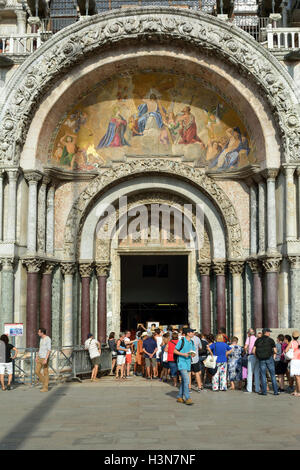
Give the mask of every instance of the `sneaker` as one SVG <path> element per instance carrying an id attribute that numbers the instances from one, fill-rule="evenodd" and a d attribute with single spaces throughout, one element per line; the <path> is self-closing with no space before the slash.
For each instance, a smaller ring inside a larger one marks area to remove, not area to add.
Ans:
<path id="1" fill-rule="evenodd" d="M 177 398 L 177 402 L 180 403 L 185 403 L 184 399 L 182 398 Z"/>
<path id="2" fill-rule="evenodd" d="M 186 403 L 184 404 L 188 405 L 192 405 L 193 403 L 191 399 L 190 398 L 184 402 Z"/>
<path id="3" fill-rule="evenodd" d="M 203 389 L 199 388 L 195 390 L 199 393 L 203 391 L 201 390 Z"/>
<path id="4" fill-rule="evenodd" d="M 7 385 L 7 390 L 11 390 L 14 388 L 10 385 Z"/>

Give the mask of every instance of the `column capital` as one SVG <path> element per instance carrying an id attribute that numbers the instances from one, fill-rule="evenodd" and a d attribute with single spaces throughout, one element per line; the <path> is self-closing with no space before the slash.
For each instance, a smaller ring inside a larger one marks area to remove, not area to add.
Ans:
<path id="1" fill-rule="evenodd" d="M 49 176 L 45 175 L 43 176 L 42 177 L 42 185 L 48 186 L 47 185 L 51 182 L 51 178 Z"/>
<path id="2" fill-rule="evenodd" d="M 76 263 L 72 262 L 61 262 L 60 264 L 62 272 L 64 276 L 67 275 L 74 275 L 76 271 Z"/>
<path id="3" fill-rule="evenodd" d="M 39 171 L 31 170 L 25 170 L 24 173 L 24 177 L 29 184 L 32 183 L 37 183 L 42 179 L 43 175 Z"/>
<path id="4" fill-rule="evenodd" d="M 2 271 L 10 272 L 13 271 L 15 260 L 14 258 L 5 257 L 0 260 L 0 262 L 2 266 Z"/>
<path id="5" fill-rule="evenodd" d="M 42 270 L 42 274 L 46 274 L 47 275 L 52 274 L 53 271 L 56 265 L 58 264 L 57 261 L 55 261 L 45 260 L 43 266 Z"/>
<path id="6" fill-rule="evenodd" d="M 97 276 L 98 277 L 103 276 L 108 277 L 109 275 L 110 268 L 111 264 L 110 262 L 96 262 L 95 265 Z"/>
<path id="7" fill-rule="evenodd" d="M 291 270 L 292 269 L 300 269 L 300 255 L 296 255 L 294 256 L 292 255 L 287 257 L 290 263 Z"/>
<path id="8" fill-rule="evenodd" d="M 283 166 L 282 164 L 282 169 L 284 174 L 287 176 L 293 176 L 294 173 L 296 169 L 296 165 L 284 164 Z"/>
<path id="9" fill-rule="evenodd" d="M 200 275 L 207 275 L 207 277 L 210 273 L 211 265 L 211 261 L 209 260 L 198 260 L 197 264 Z"/>
<path id="10" fill-rule="evenodd" d="M 260 260 L 253 258 L 247 260 L 247 264 L 248 264 L 253 274 L 256 274 L 261 273 L 262 269 L 261 263 Z"/>
<path id="11" fill-rule="evenodd" d="M 10 168 L 12 169 L 7 169 L 5 170 L 8 176 L 9 182 L 13 181 L 17 181 L 18 178 L 20 173 L 19 169 L 15 168 Z"/>
<path id="12" fill-rule="evenodd" d="M 212 267 L 214 272 L 217 276 L 220 275 L 225 275 L 226 265 L 226 261 L 224 260 L 213 260 L 213 262 Z"/>
<path id="13" fill-rule="evenodd" d="M 93 270 L 93 263 L 91 262 L 89 263 L 80 263 L 79 266 L 79 270 L 81 278 L 90 278 L 92 274 Z"/>
<path id="14" fill-rule="evenodd" d="M 280 265 L 282 258 L 281 256 L 276 256 L 272 257 L 269 257 L 262 259 L 262 264 L 264 268 L 267 273 L 275 272 L 276 273 L 279 271 Z"/>
<path id="15" fill-rule="evenodd" d="M 231 261 L 229 261 L 229 268 L 232 275 L 241 275 L 244 269 L 245 260 L 233 260 Z"/>
<path id="16" fill-rule="evenodd" d="M 26 258 L 22 259 L 22 265 L 23 263 L 26 267 L 28 273 L 36 273 L 40 272 L 41 268 L 43 264 L 43 260 L 37 257 L 33 257 L 31 258 Z"/>
<path id="17" fill-rule="evenodd" d="M 262 174 L 267 180 L 271 180 L 275 181 L 279 171 L 277 168 L 268 168 L 264 170 L 263 170 Z"/>

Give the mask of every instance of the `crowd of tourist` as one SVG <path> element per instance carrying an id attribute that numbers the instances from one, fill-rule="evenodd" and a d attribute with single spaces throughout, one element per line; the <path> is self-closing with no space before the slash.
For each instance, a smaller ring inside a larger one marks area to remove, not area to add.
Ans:
<path id="1" fill-rule="evenodd" d="M 253 329 L 249 329 L 244 346 L 240 345 L 237 337 L 228 338 L 224 328 L 219 329 L 217 336 L 198 333 L 189 327 L 184 327 L 178 330 L 174 330 L 170 326 L 165 332 L 153 325 L 147 330 L 142 325 L 133 336 L 130 330 L 120 334 L 117 340 L 113 331 L 109 336 L 108 342 L 113 358 L 113 370 L 117 380 L 126 380 L 131 378 L 130 372 L 133 364 L 133 375 L 141 376 L 148 380 L 159 380 L 171 384 L 175 387 L 179 387 L 177 402 L 192 404 L 191 392 L 195 391 L 201 393 L 210 389 L 214 392 L 232 390 L 242 390 L 248 393 L 256 392 L 264 397 L 269 389 L 268 381 L 272 382 L 273 394 L 276 396 L 283 392 L 291 393 L 295 396 L 300 396 L 300 333 L 296 331 L 292 332 L 292 336 L 279 334 L 276 343 L 270 336 L 271 330 L 267 328 L 256 334 Z M 285 388 L 285 378 L 289 386 Z"/>

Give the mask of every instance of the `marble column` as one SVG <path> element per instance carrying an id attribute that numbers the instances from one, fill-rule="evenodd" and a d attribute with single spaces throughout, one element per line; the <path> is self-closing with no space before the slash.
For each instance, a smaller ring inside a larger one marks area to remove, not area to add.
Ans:
<path id="1" fill-rule="evenodd" d="M 52 274 L 55 267 L 56 263 L 52 261 L 45 261 L 42 271 L 41 289 L 40 310 L 40 316 L 39 327 L 45 328 L 48 336 L 52 337 Z"/>
<path id="2" fill-rule="evenodd" d="M 232 277 L 233 283 L 232 294 L 233 316 L 233 335 L 237 337 L 241 342 L 243 339 L 243 331 L 242 308 L 242 273 L 244 269 L 244 261 L 235 260 L 229 263 L 229 267 Z"/>
<path id="3" fill-rule="evenodd" d="M 217 284 L 216 288 L 217 294 L 217 327 L 218 329 L 222 327 L 226 328 L 226 292 L 225 288 L 226 286 L 225 277 L 226 261 L 213 261 L 213 269 L 216 275 L 216 280 Z"/>
<path id="4" fill-rule="evenodd" d="M 290 264 L 290 285 L 291 291 L 290 289 L 291 317 L 291 323 L 290 327 L 299 329 L 300 321 L 300 262 L 300 255 L 296 256 L 290 256 L 288 257 Z"/>
<path id="5" fill-rule="evenodd" d="M 26 32 L 26 21 L 27 15 L 26 11 L 20 10 L 16 10 L 17 22 L 17 30 L 18 34 L 25 34 Z"/>
<path id="6" fill-rule="evenodd" d="M 76 267 L 75 263 L 71 262 L 64 262 L 60 264 L 62 268 L 62 273 L 64 276 L 64 303 L 63 326 L 63 334 L 62 345 L 66 347 L 73 346 L 73 276 L 75 273 Z"/>
<path id="7" fill-rule="evenodd" d="M 17 182 L 19 174 L 19 169 L 13 169 L 11 170 L 7 170 L 7 172 L 9 183 L 8 200 L 7 217 L 7 221 L 6 240 L 4 241 L 11 242 L 16 242 L 16 223 L 17 201 Z"/>
<path id="8" fill-rule="evenodd" d="M 106 298 L 107 282 L 107 278 L 109 274 L 110 266 L 110 262 L 97 262 L 95 266 L 96 266 L 97 279 L 98 283 L 98 296 L 97 313 L 98 335 L 98 341 L 102 344 L 107 342 L 107 302 Z"/>
<path id="9" fill-rule="evenodd" d="M 266 223 L 266 186 L 265 179 L 258 175 L 257 174 L 255 178 L 258 184 L 258 249 L 259 255 L 264 255 L 266 251 L 266 229 L 265 231 Z"/>
<path id="10" fill-rule="evenodd" d="M 41 24 L 41 21 L 39 17 L 35 16 L 30 17 L 28 19 L 28 24 L 30 25 L 31 29 L 31 33 L 37 33 L 39 28 Z"/>
<path id="11" fill-rule="evenodd" d="M 253 329 L 259 329 L 263 328 L 263 296 L 262 275 L 261 264 L 259 260 L 254 259 L 247 261 L 252 271 L 253 275 L 252 295 L 253 303 L 253 318 L 254 322 Z"/>
<path id="12" fill-rule="evenodd" d="M 198 267 L 201 278 L 201 329 L 202 333 L 206 334 L 210 334 L 212 332 L 211 321 L 211 310 L 210 287 L 210 275 L 211 261 L 198 261 Z"/>
<path id="13" fill-rule="evenodd" d="M 46 251 L 47 255 L 52 256 L 54 255 L 54 204 L 55 190 L 55 186 L 52 184 L 48 190 L 47 199 L 47 203 L 46 226 Z"/>
<path id="14" fill-rule="evenodd" d="M 277 252 L 277 246 L 276 223 L 276 202 L 275 185 L 276 177 L 278 173 L 278 169 L 267 169 L 263 172 L 267 180 L 267 252 L 271 254 Z"/>
<path id="15" fill-rule="evenodd" d="M 39 254 L 44 255 L 46 248 L 46 200 L 47 186 L 51 180 L 45 175 L 42 179 L 42 183 L 39 189 L 38 196 L 38 221 L 37 242 L 37 246 Z"/>
<path id="16" fill-rule="evenodd" d="M 79 270 L 81 278 L 81 344 L 84 344 L 90 331 L 90 279 L 93 271 L 93 267 L 92 263 L 80 263 Z"/>
<path id="17" fill-rule="evenodd" d="M 4 323 L 12 323 L 14 320 L 14 258 L 3 258 L 1 261 L 2 265 L 1 286 L 1 313 L 0 317 L 1 319 L 0 323 L 0 327 L 1 335 L 4 331 Z"/>
<path id="18" fill-rule="evenodd" d="M 34 171 L 30 171 L 28 172 L 24 172 L 24 178 L 28 181 L 29 186 L 28 205 L 28 209 L 27 240 L 27 253 L 32 254 L 36 253 L 37 249 L 37 190 L 38 182 L 42 179 L 42 175 L 38 172 Z"/>
<path id="19" fill-rule="evenodd" d="M 250 252 L 251 256 L 255 256 L 257 253 L 257 187 L 255 181 L 249 178 L 248 183 L 248 184 L 250 188 Z"/>
<path id="20" fill-rule="evenodd" d="M 296 240 L 297 236 L 296 209 L 296 196 L 294 180 L 294 174 L 296 167 L 294 166 L 284 166 L 285 182 L 285 200 L 286 222 L 286 241 L 292 241 Z"/>
<path id="21" fill-rule="evenodd" d="M 298 238 L 300 238 L 300 167 L 297 167 L 296 173 L 297 177 L 297 198 L 298 216 Z"/>
<path id="22" fill-rule="evenodd" d="M 38 347 L 38 328 L 39 292 L 39 273 L 42 265 L 42 261 L 38 258 L 30 258 L 22 260 L 23 264 L 27 267 L 27 289 L 26 312 L 26 348 L 34 348 Z"/>
<path id="23" fill-rule="evenodd" d="M 3 239 L 3 198 L 4 200 L 3 186 L 4 170 L 0 170 L 0 241 L 4 240 Z"/>
<path id="24" fill-rule="evenodd" d="M 279 324 L 278 317 L 278 273 L 281 261 L 280 255 L 275 257 L 269 257 L 262 260 L 263 267 L 265 268 L 265 291 L 266 305 L 264 323 L 264 327 L 273 328 L 278 328 Z"/>

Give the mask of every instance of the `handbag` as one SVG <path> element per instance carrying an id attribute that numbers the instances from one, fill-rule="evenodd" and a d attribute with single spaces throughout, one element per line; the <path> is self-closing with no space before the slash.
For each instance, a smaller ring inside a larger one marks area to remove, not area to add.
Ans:
<path id="1" fill-rule="evenodd" d="M 292 347 L 292 343 L 291 345 L 291 348 L 289 349 L 287 353 L 285 353 L 285 358 L 289 360 L 292 360 L 294 357 L 294 351 Z"/>
<path id="2" fill-rule="evenodd" d="M 214 355 L 212 356 L 209 354 L 205 360 L 203 362 L 206 368 L 211 369 L 215 369 L 216 367 L 217 360 L 217 356 Z"/>

